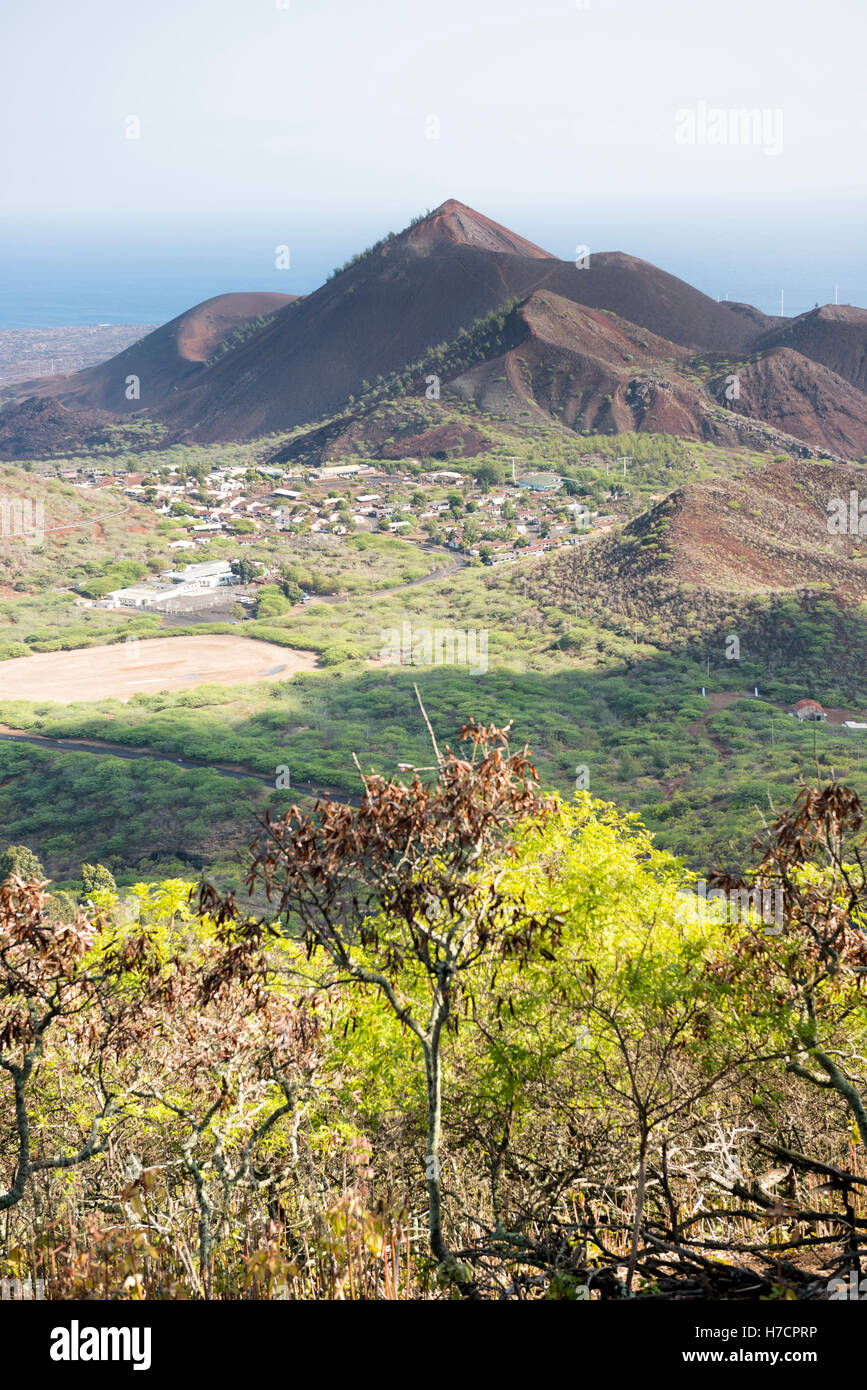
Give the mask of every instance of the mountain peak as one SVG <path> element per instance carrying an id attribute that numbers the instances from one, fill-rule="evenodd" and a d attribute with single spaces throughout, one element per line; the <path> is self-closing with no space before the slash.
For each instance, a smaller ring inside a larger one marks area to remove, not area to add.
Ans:
<path id="1" fill-rule="evenodd" d="M 449 198 L 409 231 L 407 241 L 412 248 L 422 253 L 444 244 L 467 246 L 486 251 L 538 259 L 555 259 L 550 253 L 456 199 Z"/>

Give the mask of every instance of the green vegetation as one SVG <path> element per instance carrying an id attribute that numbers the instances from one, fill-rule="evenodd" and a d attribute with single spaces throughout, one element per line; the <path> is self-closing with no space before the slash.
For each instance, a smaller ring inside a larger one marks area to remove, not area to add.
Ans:
<path id="1" fill-rule="evenodd" d="M 836 783 L 799 798 L 768 832 L 747 880 L 788 886 L 772 931 L 749 906 L 700 913 L 678 863 L 657 848 L 638 820 L 584 794 L 571 804 L 542 796 L 526 755 L 510 748 L 500 729 L 464 728 L 460 757 L 434 748 L 433 778 L 407 783 L 369 778 L 365 804 L 291 813 L 260 835 L 250 850 L 254 879 L 271 890 L 266 916 L 177 877 L 116 894 L 98 867 L 97 904 L 63 919 L 63 893 L 46 905 L 36 884 L 0 887 L 0 1087 L 15 1103 L 0 1138 L 1 1273 L 46 1279 L 53 1299 L 339 1299 L 622 1300 L 626 1298 L 820 1299 L 865 1242 L 856 1145 L 867 1143 L 863 935 L 867 901 L 862 804 Z M 110 1229 L 92 1220 L 93 1209 L 111 1208 Z"/>
<path id="2" fill-rule="evenodd" d="M 239 830 L 262 804 L 263 789 L 251 780 L 231 780 L 207 768 L 190 772 L 145 758 L 133 761 L 75 753 L 60 753 L 39 747 L 4 743 L 0 745 L 0 819 L 4 837 L 38 847 L 50 876 L 60 888 L 81 891 L 82 862 L 96 859 L 122 884 L 221 864 L 228 845 L 237 844 Z"/>
<path id="3" fill-rule="evenodd" d="M 26 845 L 12 844 L 0 856 L 0 883 L 4 882 L 11 874 L 25 881 L 43 881 L 46 877 L 44 869 L 40 861 Z"/>

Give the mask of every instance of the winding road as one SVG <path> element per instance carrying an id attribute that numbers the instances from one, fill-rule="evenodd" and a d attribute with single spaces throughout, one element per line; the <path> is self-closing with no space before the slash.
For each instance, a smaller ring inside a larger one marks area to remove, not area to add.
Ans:
<path id="1" fill-rule="evenodd" d="M 227 778 L 244 781 L 254 781 L 275 790 L 275 776 L 266 776 L 233 764 L 215 764 L 201 760 L 182 758 L 151 748 L 135 748 L 106 741 L 69 738 L 55 738 L 10 729 L 3 725 L 0 729 L 0 742 L 34 745 L 59 753 L 81 753 L 116 757 L 128 761 L 149 760 L 169 764 L 187 771 L 207 770 Z M 327 796 L 344 804 L 359 805 L 361 798 L 334 787 L 328 787 L 301 781 L 287 789 L 307 797 L 320 798 Z"/>

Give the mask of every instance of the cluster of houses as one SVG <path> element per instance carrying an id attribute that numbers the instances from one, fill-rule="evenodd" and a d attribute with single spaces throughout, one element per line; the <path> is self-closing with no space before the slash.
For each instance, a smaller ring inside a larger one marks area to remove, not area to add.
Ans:
<path id="1" fill-rule="evenodd" d="M 289 468 L 249 462 L 221 462 L 206 473 L 198 467 L 190 477 L 164 470 L 159 474 L 124 474 L 93 466 L 64 470 L 63 478 L 85 488 L 117 487 L 127 497 L 183 524 L 185 536 L 170 543 L 173 550 L 192 551 L 220 537 L 231 537 L 240 547 L 283 532 L 340 536 L 354 530 L 376 530 L 426 542 L 433 537 L 453 549 L 495 565 L 578 542 L 583 531 L 612 525 L 616 517 L 599 515 L 580 501 L 560 497 L 563 479 L 551 472 L 525 473 L 487 493 L 465 474 L 445 467 L 421 473 L 392 472 L 364 463 L 333 464 L 315 468 Z M 153 598 L 150 585 L 132 586 L 119 602 L 148 607 L 162 600 Z M 454 508 L 447 494 L 457 494 L 468 507 Z"/>

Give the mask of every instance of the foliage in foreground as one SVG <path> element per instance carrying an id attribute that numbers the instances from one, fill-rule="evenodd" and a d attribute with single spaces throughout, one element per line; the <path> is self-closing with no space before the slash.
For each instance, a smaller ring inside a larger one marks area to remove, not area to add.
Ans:
<path id="1" fill-rule="evenodd" d="M 718 922 L 683 891 L 683 872 L 636 820 L 584 795 L 571 804 L 542 796 L 526 751 L 512 752 L 505 731 L 469 726 L 467 754 L 434 748 L 434 763 L 405 782 L 368 777 L 360 806 L 327 805 L 262 826 L 250 875 L 270 888 L 272 909 L 261 921 L 201 884 L 197 910 L 185 881 L 139 886 L 121 898 L 91 875 L 89 898 L 69 922 L 49 918 L 44 886 L 12 874 L 0 888 L 0 1204 L 6 1212 L 0 1274 L 45 1279 L 49 1297 L 167 1298 L 644 1297 L 827 1297 L 829 1281 L 853 1265 L 866 1230 L 860 1153 L 864 1142 L 864 816 L 856 796 L 837 785 L 809 790 L 770 828 L 751 877 L 720 891 L 782 891 L 785 911 L 772 927 L 749 912 Z"/>

